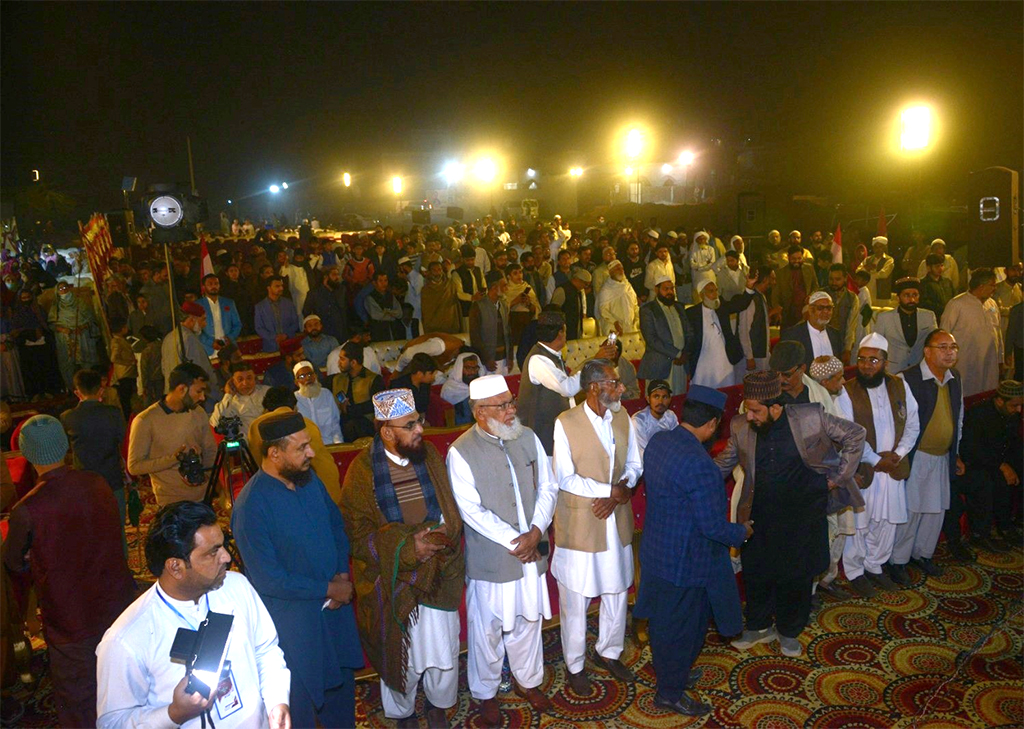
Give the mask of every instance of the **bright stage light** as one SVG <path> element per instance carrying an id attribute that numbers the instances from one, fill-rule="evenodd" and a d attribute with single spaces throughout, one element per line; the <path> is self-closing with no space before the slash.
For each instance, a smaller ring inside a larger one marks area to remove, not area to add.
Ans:
<path id="1" fill-rule="evenodd" d="M 280 188 L 278 185 L 274 184 L 269 187 L 269 192 L 273 194 L 277 194 L 280 192 Z"/>
<path id="2" fill-rule="evenodd" d="M 498 170 L 495 161 L 490 158 L 482 158 L 474 164 L 474 174 L 480 182 L 489 183 L 496 178 Z"/>
<path id="3" fill-rule="evenodd" d="M 462 179 L 464 172 L 464 165 L 456 162 L 449 162 L 443 167 L 442 174 L 449 186 L 456 184 Z"/>
<path id="4" fill-rule="evenodd" d="M 685 166 L 692 165 L 695 159 L 695 155 L 692 151 L 686 150 L 681 153 L 679 157 L 679 162 Z"/>
<path id="5" fill-rule="evenodd" d="M 635 169 L 631 166 L 627 166 L 624 171 L 625 175 L 629 176 L 633 175 Z"/>
<path id="6" fill-rule="evenodd" d="M 537 172 L 536 170 L 532 168 L 528 168 L 526 172 L 527 176 L 532 179 L 536 177 Z"/>
<path id="7" fill-rule="evenodd" d="M 631 160 L 639 157 L 643 147 L 643 134 L 638 128 L 633 128 L 628 132 L 626 140 L 626 154 Z"/>
<path id="8" fill-rule="evenodd" d="M 583 168 L 578 166 L 570 168 L 569 172 L 570 176 L 575 177 L 581 177 L 583 173 Z"/>
<path id="9" fill-rule="evenodd" d="M 900 113 L 900 146 L 902 150 L 913 151 L 925 149 L 929 145 L 931 128 L 931 108 L 922 105 L 907 108 Z"/>
<path id="10" fill-rule="evenodd" d="M 667 163 L 662 165 L 661 169 L 662 175 L 669 175 L 672 173 L 673 169 L 670 164 Z"/>
<path id="11" fill-rule="evenodd" d="M 287 183 L 286 182 L 282 182 L 281 187 L 286 190 L 289 187 Z"/>
<path id="12" fill-rule="evenodd" d="M 392 186 L 393 192 L 397 195 L 402 193 L 403 185 L 403 181 L 400 176 L 396 176 L 392 178 Z"/>
<path id="13" fill-rule="evenodd" d="M 232 200 L 230 199 L 228 199 L 227 202 L 228 205 L 232 204 Z"/>
<path id="14" fill-rule="evenodd" d="M 352 179 L 350 173 L 346 172 L 342 175 L 342 180 L 345 187 L 351 187 Z"/>

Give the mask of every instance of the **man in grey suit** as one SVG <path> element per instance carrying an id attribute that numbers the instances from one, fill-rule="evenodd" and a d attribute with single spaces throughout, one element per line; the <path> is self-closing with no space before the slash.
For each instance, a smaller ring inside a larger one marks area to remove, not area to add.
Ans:
<path id="1" fill-rule="evenodd" d="M 687 388 L 686 356 L 685 351 L 686 342 L 693 334 L 682 304 L 675 300 L 675 283 L 665 274 L 655 280 L 656 298 L 640 306 L 640 328 L 645 344 L 645 351 L 636 375 L 641 379 L 662 379 L 668 381 L 673 393 L 684 393 Z"/>
<path id="2" fill-rule="evenodd" d="M 920 363 L 923 358 L 924 343 L 929 333 L 937 328 L 935 314 L 930 310 L 918 308 L 920 297 L 920 279 L 913 277 L 906 277 L 898 280 L 894 286 L 899 302 L 897 309 L 880 313 L 877 318 L 874 331 L 883 336 L 889 344 L 888 357 L 886 368 L 890 374 L 895 374 Z"/>

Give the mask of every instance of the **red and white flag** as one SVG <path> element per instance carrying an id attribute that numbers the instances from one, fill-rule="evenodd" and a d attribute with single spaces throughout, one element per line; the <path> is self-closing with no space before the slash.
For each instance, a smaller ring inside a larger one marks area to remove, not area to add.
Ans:
<path id="1" fill-rule="evenodd" d="M 837 222 L 837 227 L 835 231 L 831 246 L 832 260 L 833 264 L 843 262 L 842 236 L 841 229 L 841 224 Z"/>
<path id="2" fill-rule="evenodd" d="M 202 279 L 209 274 L 214 274 L 215 272 L 211 257 L 208 252 L 205 236 L 201 234 L 200 239 L 201 252 L 200 253 L 201 264 L 200 277 L 200 284 L 202 283 Z"/>

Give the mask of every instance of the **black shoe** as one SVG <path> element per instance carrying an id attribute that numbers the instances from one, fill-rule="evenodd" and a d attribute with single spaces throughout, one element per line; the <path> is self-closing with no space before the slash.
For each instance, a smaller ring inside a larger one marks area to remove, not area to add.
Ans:
<path id="1" fill-rule="evenodd" d="M 703 667 L 692 667 L 689 674 L 689 678 L 686 685 L 686 690 L 691 690 L 696 687 L 703 673 Z"/>
<path id="2" fill-rule="evenodd" d="M 1008 548 L 997 543 L 989 536 L 978 536 L 972 538 L 972 543 L 978 548 L 984 551 L 998 554 L 1005 553 L 1008 549 Z"/>
<path id="3" fill-rule="evenodd" d="M 589 696 L 592 691 L 592 684 L 586 674 L 585 669 L 581 669 L 581 671 L 575 674 L 568 671 L 568 668 L 566 671 L 566 682 L 576 695 L 582 697 Z"/>
<path id="4" fill-rule="evenodd" d="M 863 574 L 850 581 L 850 584 L 858 596 L 865 599 L 871 599 L 875 597 L 877 592 L 866 576 Z"/>
<path id="5" fill-rule="evenodd" d="M 951 542 L 947 541 L 947 549 L 949 552 L 952 560 L 956 562 L 973 562 L 976 558 L 974 554 L 963 545 L 961 541 Z"/>
<path id="6" fill-rule="evenodd" d="M 942 575 L 943 571 L 940 567 L 933 562 L 931 558 L 922 558 L 911 560 L 926 576 L 937 577 Z"/>
<path id="7" fill-rule="evenodd" d="M 904 587 L 908 587 L 913 583 L 906 569 L 906 565 L 889 563 L 886 567 L 889 577 L 898 585 Z"/>
<path id="8" fill-rule="evenodd" d="M 691 699 L 684 693 L 677 702 L 671 702 L 662 698 L 656 694 L 653 700 L 654 705 L 664 710 L 674 712 L 686 716 L 702 716 L 711 712 L 712 706 Z"/>
<path id="9" fill-rule="evenodd" d="M 818 588 L 818 593 L 828 595 L 832 600 L 839 601 L 844 601 L 850 599 L 851 595 L 833 582 L 827 584 L 819 583 Z"/>
<path id="10" fill-rule="evenodd" d="M 897 591 L 901 589 L 899 585 L 898 585 L 883 572 L 877 575 L 869 572 L 865 572 L 869 580 L 876 586 L 886 591 Z"/>

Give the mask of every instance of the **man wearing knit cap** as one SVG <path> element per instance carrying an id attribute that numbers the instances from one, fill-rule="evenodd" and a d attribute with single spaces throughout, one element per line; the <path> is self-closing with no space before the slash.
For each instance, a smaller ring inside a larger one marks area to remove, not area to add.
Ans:
<path id="1" fill-rule="evenodd" d="M 780 332 L 780 340 L 800 342 L 804 350 L 804 363 L 807 368 L 816 356 L 831 355 L 840 356 L 844 351 L 843 334 L 829 325 L 834 308 L 831 296 L 826 291 L 816 291 L 808 296 L 808 302 L 804 309 L 804 320 Z"/>
<path id="2" fill-rule="evenodd" d="M 645 343 L 645 350 L 637 374 L 640 379 L 665 379 L 675 393 L 684 393 L 687 388 L 689 340 L 694 336 L 692 326 L 682 303 L 676 300 L 676 288 L 674 280 L 668 275 L 662 274 L 655 281 L 655 297 L 640 307 L 640 330 Z"/>
<path id="3" fill-rule="evenodd" d="M 567 334 L 567 340 L 576 340 L 581 338 L 583 333 L 583 320 L 588 314 L 586 303 L 586 292 L 592 281 L 591 273 L 582 268 L 574 268 L 571 272 L 569 281 L 556 288 L 551 296 L 550 303 L 560 308 L 565 319 Z"/>
<path id="4" fill-rule="evenodd" d="M 898 306 L 895 310 L 883 311 L 877 315 L 874 331 L 885 338 L 889 345 L 888 357 L 886 367 L 888 373 L 895 374 L 919 364 L 924 356 L 924 344 L 930 333 L 938 327 L 935 314 L 931 310 L 919 308 L 920 292 L 920 280 L 910 277 L 904 277 L 895 282 L 894 288 L 898 301 Z"/>
<path id="5" fill-rule="evenodd" d="M 497 697 L 503 661 L 507 653 L 517 692 L 537 711 L 546 712 L 552 705 L 540 688 L 544 675 L 541 623 L 552 616 L 545 575 L 549 547 L 546 535 L 559 493 L 548 455 L 532 430 L 523 426 L 516 415 L 516 402 L 501 375 L 487 375 L 470 383 L 470 398 L 476 423 L 449 448 L 447 459 L 449 476 L 465 527 L 468 679 L 471 696 L 481 704 L 481 716 L 486 726 L 496 726 L 501 720 Z"/>
<path id="6" fill-rule="evenodd" d="M 782 393 L 780 397 L 781 404 L 798 404 L 815 402 L 822 405 L 827 414 L 841 416 L 830 393 L 822 386 L 807 374 L 803 344 L 795 341 L 779 341 L 768 362 L 770 369 L 780 374 Z"/>
<path id="7" fill-rule="evenodd" d="M 643 471 L 634 431 L 628 414 L 620 407 L 624 388 L 612 360 L 590 359 L 581 368 L 580 385 L 587 399 L 579 406 L 563 412 L 556 421 L 554 431 L 554 473 L 560 488 L 555 514 L 556 551 L 552 563 L 552 572 L 558 580 L 562 646 L 569 684 L 577 695 L 586 696 L 592 688 L 585 671 L 587 609 L 593 597 L 601 598 L 599 635 L 595 647 L 595 662 L 615 678 L 628 684 L 635 681 L 634 675 L 620 659 L 624 646 L 627 592 L 633 581 L 633 512 L 630 504 L 634 486 Z"/>
<path id="8" fill-rule="evenodd" d="M 865 271 L 870 275 L 868 286 L 873 301 L 884 301 L 889 299 L 891 290 L 890 281 L 894 266 L 894 259 L 887 254 L 888 240 L 885 236 L 877 236 L 872 239 L 872 255 L 863 261 L 859 269 Z"/>
<path id="9" fill-rule="evenodd" d="M 412 391 L 392 388 L 374 395 L 376 435 L 371 446 L 361 452 L 346 471 L 341 508 L 352 547 L 356 594 L 368 597 L 359 601 L 356 619 L 368 658 L 379 675 L 384 716 L 397 721 L 397 727 L 419 727 L 415 711 L 417 688 L 422 678 L 428 727 L 449 727 L 444 710 L 455 705 L 458 692 L 459 612 L 465 578 L 465 559 L 462 547 L 462 522 L 443 461 L 434 445 L 423 439 L 423 418 L 417 413 Z"/>
<path id="10" fill-rule="evenodd" d="M 738 590 L 729 557 L 729 547 L 739 548 L 752 533 L 753 523 L 729 524 L 726 517 L 727 504 L 718 469 L 703 445 L 716 437 L 727 397 L 722 392 L 694 384 L 687 395 L 680 427 L 653 435 L 645 459 L 645 477 L 647 493 L 646 533 L 640 551 L 642 570 L 634 617 L 650 619 L 650 642 L 658 689 L 652 701 L 657 707 L 691 717 L 709 714 L 712 707 L 689 698 L 685 692 L 695 687 L 703 669 L 691 667 L 703 645 L 709 617 L 713 616 L 720 635 L 735 635 L 743 629 Z"/>
<path id="11" fill-rule="evenodd" d="M 858 352 L 856 377 L 847 382 L 836 403 L 844 417 L 865 427 L 867 434 L 858 476 L 864 489 L 865 509 L 855 514 L 856 534 L 845 542 L 843 560 L 844 572 L 859 595 L 868 599 L 875 595 L 875 586 L 888 590 L 899 590 L 898 585 L 882 570 L 892 555 L 897 525 L 907 522 L 905 480 L 911 471 L 908 456 L 916 443 L 920 432 L 917 401 L 905 381 L 884 371 L 889 344 L 881 335 L 874 333 L 861 340 Z"/>
<path id="12" fill-rule="evenodd" d="M 23 456 L 31 463 L 38 479 L 34 488 L 13 507 L 3 548 L 3 562 L 12 573 L 30 572 L 44 617 L 43 625 L 59 726 L 68 727 L 96 727 L 96 648 L 105 631 L 134 597 L 135 585 L 125 559 L 118 506 L 108 483 L 95 472 L 73 470 L 63 464 L 69 443 L 60 422 L 50 415 L 37 415 L 24 421 L 17 444 Z"/>
<path id="13" fill-rule="evenodd" d="M 843 387 L 845 370 L 842 361 L 837 357 L 829 355 L 814 358 L 811 364 L 809 374 L 812 379 L 825 388 L 833 399 L 837 398 Z"/>
<path id="14" fill-rule="evenodd" d="M 340 345 L 339 340 L 329 334 L 324 333 L 324 325 L 319 315 L 312 314 L 303 318 L 303 330 L 305 334 L 303 341 L 303 349 L 306 357 L 318 371 L 325 369 L 327 365 L 329 354 Z"/>
<path id="15" fill-rule="evenodd" d="M 658 242 L 654 248 L 653 254 L 646 267 L 644 284 L 648 291 L 649 300 L 654 300 L 657 296 L 657 285 L 666 275 L 675 286 L 676 279 L 674 267 L 670 255 L 670 248 L 668 242 Z"/>
<path id="16" fill-rule="evenodd" d="M 746 630 L 731 645 L 745 651 L 755 644 L 779 640 L 783 655 L 798 657 L 803 649 L 798 639 L 810 615 L 813 582 L 829 565 L 827 513 L 863 506 L 863 500 L 853 478 L 863 450 L 865 429 L 849 421 L 827 414 L 819 403 L 782 405 L 782 385 L 779 373 L 770 370 L 748 373 L 743 381 L 744 413 L 732 418 L 729 443 L 715 461 L 726 479 L 737 464 L 743 467 L 744 476 L 735 521 L 754 523 L 753 535 L 741 550 L 746 596 Z"/>
<path id="17" fill-rule="evenodd" d="M 678 426 L 678 419 L 676 414 L 670 407 L 673 394 L 669 385 L 664 379 L 653 379 L 647 382 L 646 395 L 649 406 L 631 416 L 636 436 L 639 454 L 642 461 L 645 448 L 651 437 L 656 433 L 673 429 Z"/>
<path id="18" fill-rule="evenodd" d="M 199 336 L 206 324 L 206 311 L 202 306 L 194 302 L 185 301 L 180 307 L 177 327 L 171 330 L 163 339 L 161 347 L 161 360 L 166 390 L 170 389 L 169 381 L 171 371 L 182 362 L 191 362 L 202 368 L 207 374 L 207 379 L 211 384 L 215 381 L 213 367 Z"/>
<path id="19" fill-rule="evenodd" d="M 890 575 L 896 583 L 908 587 L 912 582 L 905 566 L 911 561 L 928 576 L 939 576 L 942 571 L 931 559 L 942 528 L 943 518 L 951 499 L 951 477 L 964 475 L 964 465 L 957 455 L 963 422 L 963 400 L 960 374 L 955 368 L 958 352 L 955 340 L 944 330 L 934 330 L 925 340 L 924 359 L 920 364 L 904 371 L 900 375 L 910 388 L 919 406 L 920 434 L 910 455 L 911 469 L 906 485 L 908 519 L 906 523 L 897 525 L 894 547 L 889 568 Z"/>
<path id="20" fill-rule="evenodd" d="M 332 392 L 320 384 L 316 370 L 311 362 L 303 360 L 293 365 L 294 381 L 297 391 L 297 411 L 316 424 L 320 431 L 325 444 L 338 444 L 343 442 L 339 410 Z"/>
<path id="21" fill-rule="evenodd" d="M 296 337 L 291 339 L 283 340 L 280 345 L 281 360 L 272 365 L 265 370 L 263 376 L 263 383 L 269 386 L 281 386 L 294 387 L 294 375 L 293 368 L 297 363 L 306 359 L 302 337 Z"/>
<path id="22" fill-rule="evenodd" d="M 1012 520 L 1012 490 L 1019 490 L 1022 476 L 1022 452 L 1018 429 L 1024 400 L 1024 386 L 1020 381 L 1003 380 L 992 398 L 972 408 L 966 413 L 959 453 L 965 465 L 964 477 L 957 480 L 957 490 L 966 497 L 971 531 L 972 546 L 990 553 L 999 553 L 1020 545 L 1022 536 Z M 964 511 L 958 493 L 954 493 L 942 527 L 953 556 L 961 562 L 974 559 L 960 542 L 960 518 Z M 1001 544 L 992 538 L 993 521 L 1005 543 Z"/>
<path id="23" fill-rule="evenodd" d="M 260 422 L 262 464 L 240 493 L 232 512 L 231 526 L 250 579 L 272 617 L 291 674 L 290 707 L 294 727 L 313 727 L 316 720 L 324 727 L 355 727 L 354 670 L 364 666 L 352 605 L 353 586 L 349 576 L 349 543 L 340 511 L 311 467 L 314 454 L 302 415 L 286 411 Z"/>
<path id="24" fill-rule="evenodd" d="M 193 484 L 187 481 L 178 469 L 178 457 L 190 450 L 200 455 L 204 468 L 212 467 L 218 449 L 209 423 L 202 406 L 210 389 L 206 371 L 192 363 L 186 363 L 172 369 L 169 389 L 162 398 L 136 416 L 131 425 L 127 463 L 128 472 L 135 476 L 149 475 L 157 505 L 162 506 L 181 500 L 198 501 L 203 498 L 205 483 Z"/>

